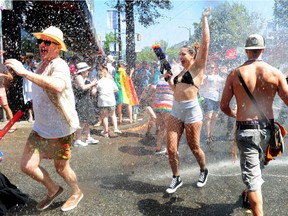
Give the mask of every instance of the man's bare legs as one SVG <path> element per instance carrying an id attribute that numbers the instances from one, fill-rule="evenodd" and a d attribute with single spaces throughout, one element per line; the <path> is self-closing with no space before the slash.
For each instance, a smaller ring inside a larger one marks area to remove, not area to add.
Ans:
<path id="1" fill-rule="evenodd" d="M 24 152 L 22 156 L 21 163 L 20 167 L 22 171 L 31 177 L 45 186 L 48 191 L 48 196 L 52 197 L 58 190 L 59 189 L 59 185 L 55 183 L 45 169 L 39 165 L 41 160 L 40 154 L 38 153 L 28 153 L 28 151 L 27 147 L 25 147 Z"/>
<path id="2" fill-rule="evenodd" d="M 263 202 L 262 195 L 261 191 L 255 191 L 251 192 L 248 192 L 248 197 L 251 207 L 253 214 L 253 216 L 263 216 Z"/>
<path id="3" fill-rule="evenodd" d="M 54 181 L 53 181 L 48 173 L 44 168 L 39 165 L 41 160 L 41 158 L 40 154 L 36 153 L 29 153 L 27 148 L 26 146 L 21 160 L 21 170 L 28 175 L 45 186 L 47 190 L 47 194 L 49 197 L 53 197 L 58 191 L 60 186 Z M 54 159 L 54 164 L 56 172 L 59 174 L 70 187 L 72 191 L 71 198 L 75 199 L 81 196 L 83 196 L 81 191 L 78 185 L 77 178 L 75 172 L 71 169 L 70 165 L 69 160 L 60 160 Z"/>
<path id="4" fill-rule="evenodd" d="M 69 160 L 59 160 L 55 159 L 54 162 L 55 168 L 57 172 L 65 181 L 71 188 L 72 190 L 72 196 L 74 195 L 78 196 L 82 193 L 78 185 L 77 178 L 75 172 L 71 169 L 70 165 Z"/>

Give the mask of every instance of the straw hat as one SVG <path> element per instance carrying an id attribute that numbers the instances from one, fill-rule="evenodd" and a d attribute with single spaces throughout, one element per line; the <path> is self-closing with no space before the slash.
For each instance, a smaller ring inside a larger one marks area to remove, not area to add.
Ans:
<path id="1" fill-rule="evenodd" d="M 89 65 L 85 62 L 81 62 L 76 65 L 77 70 L 77 74 L 90 69 L 92 67 L 88 66 Z"/>
<path id="2" fill-rule="evenodd" d="M 60 29 L 54 26 L 50 26 L 42 32 L 37 32 L 32 34 L 38 39 L 41 39 L 42 36 L 46 36 L 51 38 L 56 41 L 61 45 L 61 50 L 66 52 L 67 50 L 66 46 L 64 42 L 63 33 Z"/>

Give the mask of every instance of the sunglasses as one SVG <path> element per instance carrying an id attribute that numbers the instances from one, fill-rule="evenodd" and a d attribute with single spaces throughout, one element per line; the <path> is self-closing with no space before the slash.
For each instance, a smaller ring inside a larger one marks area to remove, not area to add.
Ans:
<path id="1" fill-rule="evenodd" d="M 37 39 L 37 44 L 40 45 L 43 41 L 46 46 L 50 46 L 52 42 L 53 43 L 57 45 L 60 45 L 58 43 L 47 40 Z"/>

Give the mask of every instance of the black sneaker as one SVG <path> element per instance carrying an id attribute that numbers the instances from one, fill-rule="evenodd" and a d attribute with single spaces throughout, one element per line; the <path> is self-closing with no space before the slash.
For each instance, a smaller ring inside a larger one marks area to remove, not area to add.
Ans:
<path id="1" fill-rule="evenodd" d="M 181 176 L 176 176 L 178 177 L 174 177 L 173 176 L 172 181 L 169 187 L 169 188 L 166 189 L 166 192 L 170 194 L 176 192 L 177 189 L 182 186 L 183 183 L 180 177 Z"/>
<path id="2" fill-rule="evenodd" d="M 205 186 L 206 183 L 208 178 L 208 171 L 207 167 L 204 171 L 200 171 L 199 179 L 197 183 L 197 187 L 200 188 L 204 186 Z"/>
<path id="3" fill-rule="evenodd" d="M 248 198 L 248 194 L 246 190 L 245 189 L 242 193 L 242 208 L 247 209 L 251 209 L 251 206 Z"/>

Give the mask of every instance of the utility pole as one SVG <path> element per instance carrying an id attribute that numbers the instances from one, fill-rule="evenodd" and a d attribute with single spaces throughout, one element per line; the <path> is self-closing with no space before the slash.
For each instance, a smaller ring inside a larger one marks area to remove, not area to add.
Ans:
<path id="1" fill-rule="evenodd" d="M 121 9 L 120 0 L 117 0 L 117 4 L 116 8 L 117 6 L 118 18 L 118 46 L 119 44 L 118 58 L 119 60 L 122 59 L 122 49 L 121 34 Z"/>
<path id="2" fill-rule="evenodd" d="M 189 32 L 189 42 L 191 42 L 192 41 L 191 28 L 190 28 L 183 26 L 178 26 L 178 28 L 183 28 L 188 30 Z"/>

